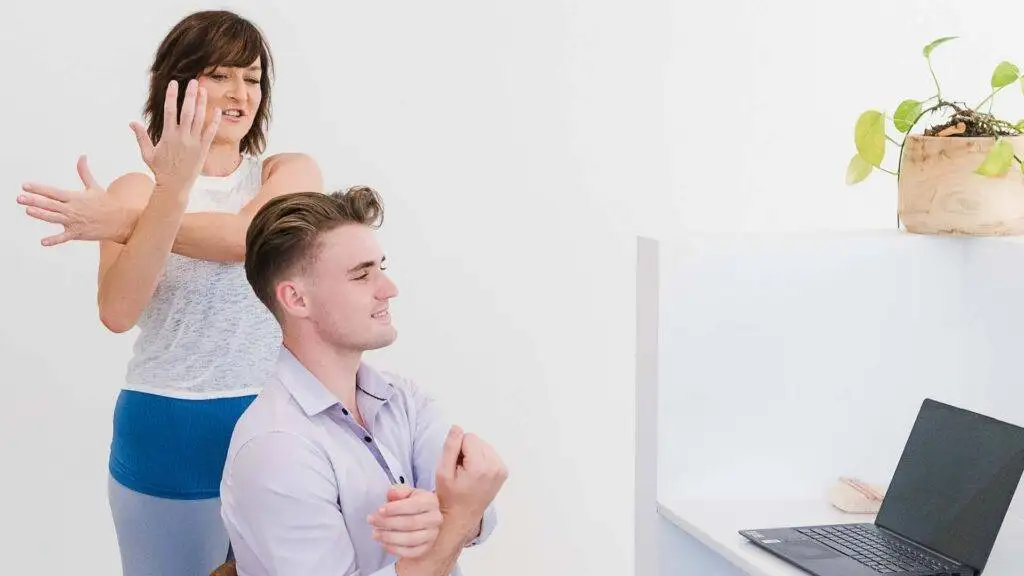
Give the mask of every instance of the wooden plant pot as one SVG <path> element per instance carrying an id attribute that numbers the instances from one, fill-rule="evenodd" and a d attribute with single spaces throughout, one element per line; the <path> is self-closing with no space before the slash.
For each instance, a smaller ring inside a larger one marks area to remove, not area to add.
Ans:
<path id="1" fill-rule="evenodd" d="M 985 176 L 974 173 L 994 144 L 996 139 L 987 137 L 947 137 L 907 135 L 904 145 L 898 186 L 899 218 L 909 233 L 940 235 L 1006 236 L 1024 234 L 1024 175 L 1016 161 L 1004 176 L 998 177 Z M 1008 138 L 1019 158 L 1024 158 L 1024 136 Z"/>

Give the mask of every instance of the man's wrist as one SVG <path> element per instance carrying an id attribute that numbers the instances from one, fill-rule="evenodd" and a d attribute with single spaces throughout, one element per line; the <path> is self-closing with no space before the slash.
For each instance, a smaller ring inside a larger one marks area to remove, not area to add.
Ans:
<path id="1" fill-rule="evenodd" d="M 403 558 L 399 560 L 395 567 L 398 576 L 447 576 L 452 570 L 463 548 L 473 539 L 471 535 L 475 529 L 472 521 L 466 518 L 446 515 L 437 538 L 431 550 L 424 555 L 414 558 Z"/>

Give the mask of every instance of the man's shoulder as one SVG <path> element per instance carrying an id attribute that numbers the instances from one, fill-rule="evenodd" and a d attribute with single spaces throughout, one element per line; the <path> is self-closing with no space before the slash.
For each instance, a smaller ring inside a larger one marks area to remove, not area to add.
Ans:
<path id="1" fill-rule="evenodd" d="M 370 365 L 366 366 L 386 385 L 394 388 L 395 393 L 404 396 L 417 396 L 421 395 L 425 392 L 422 387 L 416 379 L 393 370 L 382 368 L 377 368 Z"/>
<path id="2" fill-rule="evenodd" d="M 312 423 L 278 379 L 270 379 L 235 424 L 228 454 L 232 454 L 253 439 L 264 435 L 278 433 L 288 433 L 300 436 L 308 436 L 313 428 Z"/>
<path id="3" fill-rule="evenodd" d="M 380 369 L 376 372 L 393 389 L 389 401 L 393 408 L 407 417 L 410 421 L 415 421 L 425 415 L 432 417 L 443 412 L 440 408 L 436 397 L 429 388 L 418 379 L 403 374 L 393 370 Z"/>

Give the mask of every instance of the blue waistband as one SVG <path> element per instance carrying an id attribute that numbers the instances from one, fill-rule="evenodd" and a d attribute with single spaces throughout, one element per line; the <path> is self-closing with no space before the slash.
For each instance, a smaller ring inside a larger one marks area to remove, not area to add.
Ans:
<path id="1" fill-rule="evenodd" d="M 154 496 L 176 499 L 201 499 L 217 497 L 231 435 L 236 422 L 256 396 L 201 400 L 187 400 L 134 391 L 123 390 L 118 396 L 113 417 L 113 432 L 108 468 L 115 480 L 130 489 Z"/>

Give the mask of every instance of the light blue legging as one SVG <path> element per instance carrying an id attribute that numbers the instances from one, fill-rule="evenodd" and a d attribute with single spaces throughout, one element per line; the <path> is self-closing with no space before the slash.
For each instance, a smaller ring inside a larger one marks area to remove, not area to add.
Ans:
<path id="1" fill-rule="evenodd" d="M 226 560 L 228 549 L 228 537 L 220 515 L 220 499 L 184 500 L 165 499 L 136 492 L 125 487 L 111 477 L 108 480 L 108 495 L 120 552 L 124 576 L 207 576 Z"/>

